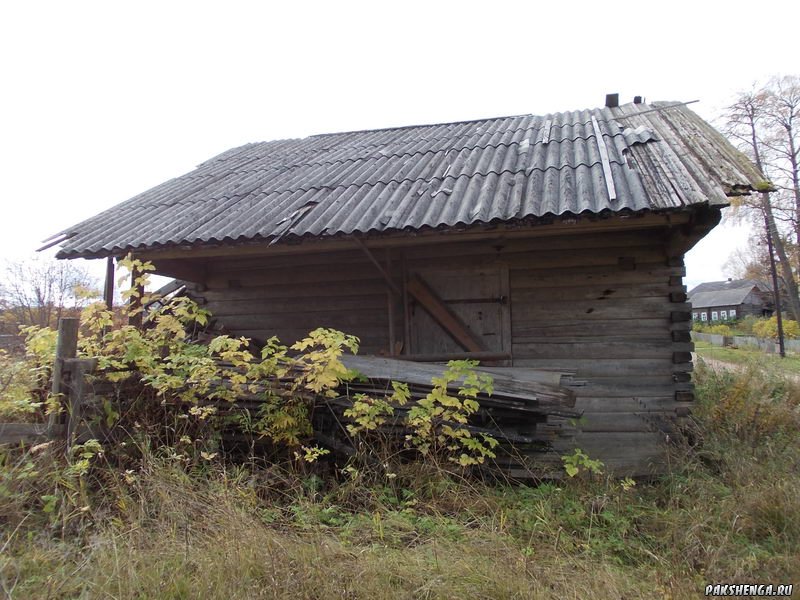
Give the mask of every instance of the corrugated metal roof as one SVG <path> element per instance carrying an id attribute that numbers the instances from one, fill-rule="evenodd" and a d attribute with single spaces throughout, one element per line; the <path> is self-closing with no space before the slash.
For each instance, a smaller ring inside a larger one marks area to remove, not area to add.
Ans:
<path id="1" fill-rule="evenodd" d="M 743 303 L 747 297 L 754 288 L 761 290 L 764 285 L 754 280 L 744 279 L 702 283 L 689 292 L 689 301 L 694 308 L 703 308 L 733 306 Z"/>
<path id="2" fill-rule="evenodd" d="M 332 134 L 251 144 L 227 151 L 199 165 L 195 170 L 156 187 L 64 231 L 59 257 L 100 256 L 136 249 L 249 240 L 278 240 L 291 237 L 349 235 L 513 221 L 550 216 L 627 211 L 672 210 L 698 204 L 725 205 L 728 195 L 748 191 L 759 178 L 753 166 L 708 124 L 683 105 L 655 103 L 559 113 L 542 116 L 525 115 L 465 122 Z M 598 140 L 593 119 L 601 132 Z"/>
<path id="3" fill-rule="evenodd" d="M 699 284 L 690 290 L 689 296 L 702 292 L 710 292 L 734 289 L 747 289 L 748 291 L 754 287 L 758 287 L 761 291 L 769 291 L 770 287 L 767 283 L 753 279 L 730 279 L 726 280 L 710 282 L 706 282 Z"/>

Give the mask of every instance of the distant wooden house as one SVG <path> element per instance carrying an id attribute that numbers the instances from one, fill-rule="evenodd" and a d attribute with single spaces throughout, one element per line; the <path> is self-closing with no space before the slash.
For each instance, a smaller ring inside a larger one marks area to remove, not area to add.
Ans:
<path id="1" fill-rule="evenodd" d="M 710 322 L 736 320 L 747 316 L 766 317 L 771 316 L 774 310 L 774 303 L 772 299 L 772 293 L 768 286 L 761 282 L 747 279 L 737 280 L 728 279 L 724 281 L 702 283 L 694 288 L 689 292 L 689 301 L 692 306 L 692 320 L 703 322 Z"/>
<path id="2" fill-rule="evenodd" d="M 572 442 L 621 473 L 644 474 L 660 469 L 671 424 L 692 405 L 691 313 L 683 283 L 683 254 L 717 224 L 730 195 L 749 193 L 760 179 L 756 170 L 720 134 L 681 103 L 617 105 L 598 109 L 323 135 L 247 145 L 224 152 L 182 175 L 62 232 L 49 243 L 60 244 L 59 258 L 118 258 L 130 252 L 155 264 L 158 273 L 192 282 L 192 293 L 214 313 L 218 328 L 259 341 L 275 335 L 290 343 L 318 326 L 338 328 L 361 338 L 362 352 L 425 361 L 473 356 L 523 377 L 526 369 L 567 370 L 587 382 L 578 391 L 582 430 Z"/>

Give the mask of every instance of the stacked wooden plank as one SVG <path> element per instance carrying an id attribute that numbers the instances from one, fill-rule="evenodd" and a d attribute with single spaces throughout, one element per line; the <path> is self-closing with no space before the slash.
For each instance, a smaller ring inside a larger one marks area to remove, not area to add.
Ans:
<path id="1" fill-rule="evenodd" d="M 466 425 L 446 423 L 455 428 L 464 427 L 473 433 L 490 435 L 500 443 L 497 460 L 490 465 L 518 475 L 527 469 L 532 475 L 543 476 L 544 470 L 540 466 L 558 462 L 558 456 L 551 453 L 554 441 L 569 438 L 575 434 L 574 420 L 581 416 L 575 409 L 575 390 L 582 382 L 573 380 L 571 374 L 562 372 L 480 367 L 476 369 L 492 376 L 493 384 L 492 394 L 480 393 L 477 398 L 480 408 Z M 426 397 L 434 387 L 432 380 L 443 375 L 446 365 L 422 363 L 367 356 L 346 356 L 341 359 L 347 368 L 358 373 L 354 379 L 340 384 L 335 397 L 331 398 L 296 388 L 295 379 L 302 374 L 302 365 L 294 366 L 285 376 L 246 386 L 249 390 L 235 392 L 235 401 L 208 398 L 200 401 L 200 406 L 214 406 L 220 415 L 231 415 L 246 409 L 256 415 L 268 396 L 302 398 L 313 405 L 314 436 L 320 444 L 344 456 L 355 454 L 358 443 L 349 433 L 346 426 L 353 421 L 344 414 L 361 394 L 374 398 L 388 399 L 393 393 L 393 382 L 406 383 L 410 393 L 409 401 L 403 406 L 395 406 L 395 415 L 377 431 L 401 448 L 409 430 L 404 424 L 404 418 L 415 401 Z M 122 384 L 112 384 L 99 374 L 87 388 L 95 396 L 111 395 L 118 386 L 137 386 L 135 379 Z M 225 432 L 224 437 L 232 441 L 247 439 L 240 430 L 232 429 Z M 447 391 L 455 396 L 461 387 L 461 381 L 452 381 Z M 233 390 L 229 381 L 220 381 L 216 385 Z"/>
<path id="2" fill-rule="evenodd" d="M 552 445 L 557 439 L 570 438 L 575 434 L 574 421 L 581 416 L 575 409 L 575 388 L 581 384 L 568 373 L 551 371 L 519 370 L 495 367 L 478 367 L 478 371 L 491 375 L 493 382 L 491 394 L 480 393 L 477 398 L 480 408 L 465 427 L 474 433 L 490 435 L 501 443 L 497 460 L 490 466 L 499 467 L 504 471 L 512 469 L 520 476 L 527 469 L 531 475 L 543 476 L 543 470 L 538 468 L 528 469 L 537 463 L 551 465 L 557 457 L 551 454 Z M 326 410 L 317 411 L 316 424 L 319 440 L 347 453 L 347 437 L 344 427 L 350 420 L 344 415 L 358 393 L 373 397 L 388 397 L 393 393 L 392 382 L 402 382 L 408 385 L 412 400 L 405 407 L 396 407 L 395 418 L 380 429 L 382 433 L 402 439 L 408 432 L 402 424 L 404 416 L 414 401 L 426 397 L 433 388 L 432 379 L 442 377 L 446 365 L 416 363 L 379 357 L 359 356 L 343 357 L 343 363 L 362 376 L 342 386 L 340 396 L 324 402 Z M 448 387 L 448 393 L 457 394 L 460 388 L 460 381 L 453 381 Z"/>

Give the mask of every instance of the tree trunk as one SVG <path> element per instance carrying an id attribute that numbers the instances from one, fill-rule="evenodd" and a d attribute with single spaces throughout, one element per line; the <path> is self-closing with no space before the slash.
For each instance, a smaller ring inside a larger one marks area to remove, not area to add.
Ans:
<path id="1" fill-rule="evenodd" d="M 792 267 L 787 255 L 784 243 L 779 234 L 777 227 L 768 193 L 762 193 L 762 210 L 764 210 L 766 226 L 768 229 L 767 234 L 770 236 L 780 263 L 781 274 L 785 284 L 789 302 L 789 308 L 795 321 L 800 321 L 800 295 L 798 291 L 798 287 L 793 274 Z M 776 292 L 780 293 L 778 289 Z"/>

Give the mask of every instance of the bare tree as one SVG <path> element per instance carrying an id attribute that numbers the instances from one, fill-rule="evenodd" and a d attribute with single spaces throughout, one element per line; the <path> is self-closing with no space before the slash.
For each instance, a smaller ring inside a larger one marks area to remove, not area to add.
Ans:
<path id="1" fill-rule="evenodd" d="M 751 158 L 767 180 L 758 198 L 744 201 L 744 207 L 751 208 L 774 247 L 781 276 L 786 288 L 790 309 L 796 319 L 800 319 L 800 296 L 794 272 L 800 268 L 800 256 L 796 251 L 800 237 L 800 181 L 798 177 L 798 124 L 800 104 L 800 80 L 796 77 L 774 78 L 761 88 L 740 94 L 726 112 L 727 125 L 726 132 Z M 794 261 L 790 261 L 789 250 L 794 250 Z M 782 235 L 781 224 L 786 231 L 787 235 Z"/>
<path id="2" fill-rule="evenodd" d="M 748 246 L 738 248 L 732 252 L 722 269 L 726 275 L 736 279 L 750 279 L 765 282 L 770 281 L 770 266 L 765 237 L 765 232 L 761 230 L 754 230 L 748 239 Z"/>
<path id="3" fill-rule="evenodd" d="M 0 310 L 4 327 L 8 333 L 16 333 L 19 327 L 29 325 L 54 326 L 66 310 L 83 308 L 96 294 L 97 283 L 87 269 L 71 261 L 58 261 L 41 257 L 19 261 L 7 261 L 0 270 Z"/>

